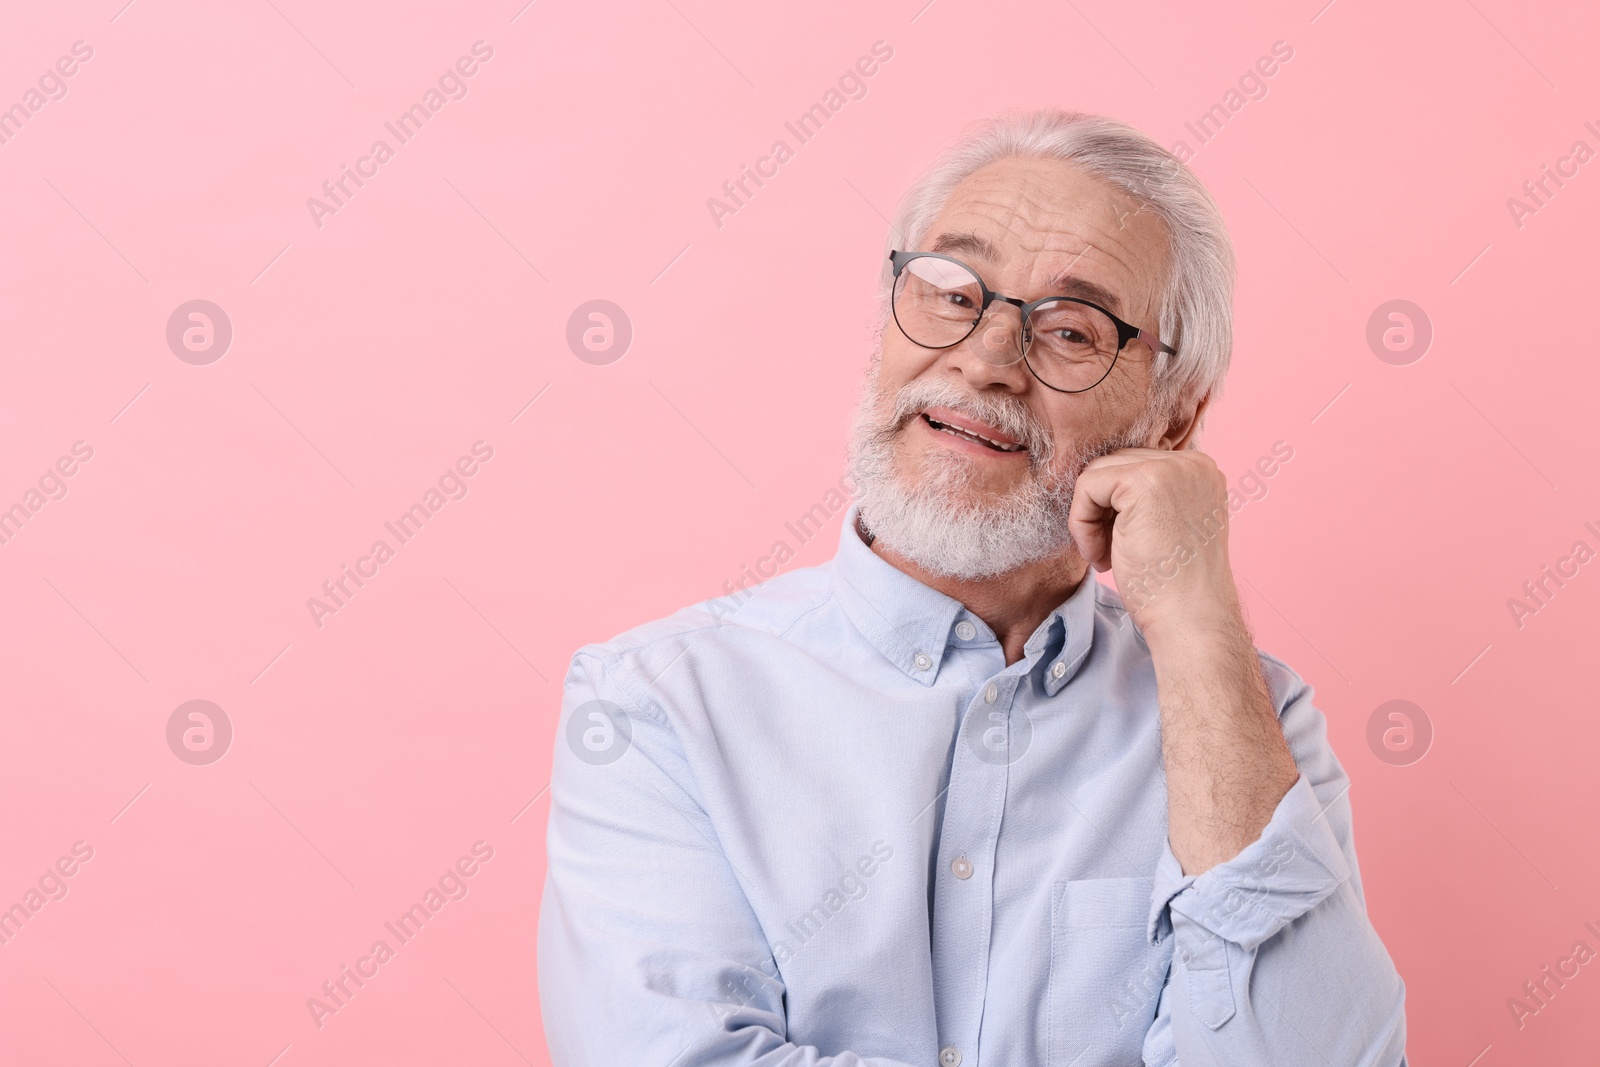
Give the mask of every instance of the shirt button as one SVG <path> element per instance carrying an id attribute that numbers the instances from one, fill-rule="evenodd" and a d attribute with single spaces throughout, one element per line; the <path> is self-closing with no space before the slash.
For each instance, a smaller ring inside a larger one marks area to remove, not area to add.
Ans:
<path id="1" fill-rule="evenodd" d="M 985 702 L 992 705 L 997 700 L 998 694 L 998 688 L 994 683 L 990 683 L 985 690 Z"/>
<path id="2" fill-rule="evenodd" d="M 952 862 L 951 867 L 952 872 L 958 879 L 965 880 L 971 877 L 974 870 L 972 863 L 963 857 L 958 857 Z M 958 1055 L 957 1053 L 959 1063 L 959 1052 Z"/>
<path id="3" fill-rule="evenodd" d="M 1059 679 L 1063 677 L 1066 672 L 1068 666 L 1063 662 L 1058 662 L 1051 668 L 1051 673 L 1052 677 Z"/>
<path id="4" fill-rule="evenodd" d="M 931 659 L 926 653 L 917 653 L 914 658 L 914 662 L 918 670 L 928 670 L 932 663 Z"/>
<path id="5" fill-rule="evenodd" d="M 942 1067 L 959 1067 L 962 1061 L 962 1055 L 959 1049 L 953 1046 L 946 1046 L 939 1052 L 939 1062 Z"/>
<path id="6" fill-rule="evenodd" d="M 959 638 L 963 640 L 971 640 L 976 637 L 977 632 L 976 628 L 971 622 L 963 620 L 956 625 L 956 632 Z"/>

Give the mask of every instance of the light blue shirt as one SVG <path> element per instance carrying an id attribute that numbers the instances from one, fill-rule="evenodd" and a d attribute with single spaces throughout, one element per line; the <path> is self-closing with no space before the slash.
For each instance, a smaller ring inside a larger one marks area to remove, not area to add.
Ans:
<path id="1" fill-rule="evenodd" d="M 1257 841 L 1199 876 L 1185 876 L 1169 847 L 1157 692 L 1149 650 L 1114 593 L 1090 577 L 1032 633 L 1023 659 L 1007 667 L 997 637 L 977 615 L 880 559 L 857 534 L 851 508 L 834 560 L 698 606 L 577 652 L 568 675 L 555 754 L 538 964 L 543 1023 L 559 1067 L 679 1067 L 748 1064 L 818 1067 L 1393 1066 L 1404 1063 L 1404 986 L 1367 916 L 1353 844 L 1348 784 L 1305 683 L 1276 658 L 1260 659 L 1300 774 Z"/>

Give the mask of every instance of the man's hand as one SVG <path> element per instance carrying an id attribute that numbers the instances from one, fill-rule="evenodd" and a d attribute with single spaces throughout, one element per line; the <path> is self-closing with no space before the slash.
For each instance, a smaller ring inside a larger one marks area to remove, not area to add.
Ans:
<path id="1" fill-rule="evenodd" d="M 1227 483 L 1214 462 L 1201 452 L 1127 448 L 1092 461 L 1076 481 L 1069 528 L 1084 558 L 1097 570 L 1113 569 L 1122 598 L 1150 647 L 1160 701 L 1164 763 L 1167 771 L 1169 843 L 1185 874 L 1197 874 L 1231 858 L 1256 839 L 1299 774 L 1283 733 L 1242 613 L 1227 554 Z"/>
<path id="2" fill-rule="evenodd" d="M 1227 550 L 1227 481 L 1211 458 L 1201 452 L 1130 448 L 1093 460 L 1078 478 L 1071 509 L 1070 530 L 1085 560 L 1098 571 L 1113 569 L 1123 601 L 1148 639 L 1158 639 L 1160 632 L 1188 628 L 1244 628 Z"/>

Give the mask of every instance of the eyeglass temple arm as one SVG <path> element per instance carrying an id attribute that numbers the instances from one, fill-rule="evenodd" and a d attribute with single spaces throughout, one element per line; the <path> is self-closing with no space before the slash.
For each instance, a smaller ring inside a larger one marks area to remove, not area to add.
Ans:
<path id="1" fill-rule="evenodd" d="M 1163 342 L 1153 332 L 1142 329 L 1138 329 L 1135 335 L 1136 338 L 1142 340 L 1156 352 L 1177 355 L 1177 349 Z"/>

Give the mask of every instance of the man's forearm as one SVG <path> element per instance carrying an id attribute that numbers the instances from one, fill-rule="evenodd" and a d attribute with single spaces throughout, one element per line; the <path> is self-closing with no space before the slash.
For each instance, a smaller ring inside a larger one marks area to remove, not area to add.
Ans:
<path id="1" fill-rule="evenodd" d="M 1243 620 L 1233 611 L 1218 611 L 1213 619 L 1146 632 L 1157 678 L 1168 795 L 1169 843 L 1185 874 L 1199 874 L 1235 856 L 1259 836 L 1298 774 Z"/>

